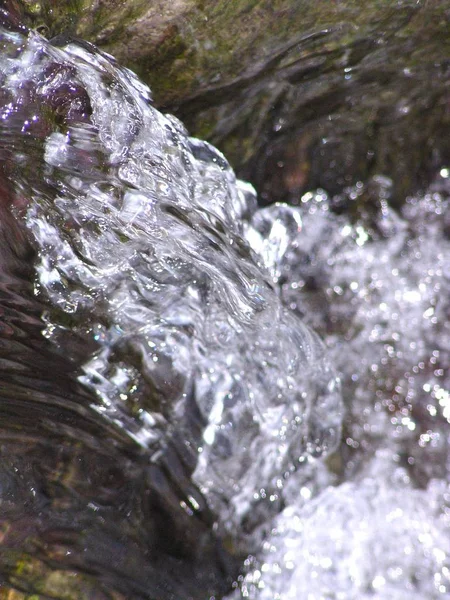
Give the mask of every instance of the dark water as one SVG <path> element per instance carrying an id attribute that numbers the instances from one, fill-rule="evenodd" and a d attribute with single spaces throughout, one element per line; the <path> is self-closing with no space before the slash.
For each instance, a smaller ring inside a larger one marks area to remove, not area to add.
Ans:
<path id="1" fill-rule="evenodd" d="M 1 243 L 0 404 L 0 597 L 177 599 L 234 598 L 282 599 L 355 598 L 450 598 L 449 383 L 449 171 L 443 164 L 428 190 L 407 199 L 401 211 L 391 209 L 391 180 L 378 176 L 331 197 L 321 189 L 301 195 L 294 206 L 278 204 L 260 210 L 253 187 L 237 180 L 223 155 L 207 143 L 189 137 L 181 122 L 152 108 L 149 91 L 135 76 L 85 42 L 50 42 L 6 16 L 0 34 L 0 228 Z"/>

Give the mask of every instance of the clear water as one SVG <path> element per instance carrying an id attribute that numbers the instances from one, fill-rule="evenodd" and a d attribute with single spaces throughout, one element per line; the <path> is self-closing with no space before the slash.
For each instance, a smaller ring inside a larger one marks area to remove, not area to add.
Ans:
<path id="1" fill-rule="evenodd" d="M 134 521 L 122 535 L 120 559 L 95 569 L 82 559 L 77 542 L 64 540 L 66 566 L 94 574 L 129 598 L 223 598 L 235 577 L 233 597 L 302 599 L 450 597 L 448 456 L 449 392 L 449 293 L 448 186 L 445 172 L 423 196 L 408 199 L 400 215 L 389 208 L 389 181 L 381 178 L 348 190 L 345 196 L 331 199 L 321 190 L 303 195 L 296 206 L 276 205 L 259 210 L 252 186 L 236 180 L 225 158 L 209 144 L 189 137 L 181 122 L 152 108 L 149 90 L 130 73 L 90 46 L 74 42 L 55 48 L 37 34 L 2 30 L 0 41 L 2 187 L 6 199 L 3 214 L 14 214 L 14 226 L 31 246 L 34 257 L 28 274 L 32 299 L 39 304 L 40 337 L 75 367 L 68 378 L 83 391 L 83 415 L 108 430 L 112 456 L 122 465 L 124 481 L 112 511 L 96 500 L 97 521 Z M 65 518 L 91 511 L 103 455 L 91 443 L 90 452 L 100 457 L 94 475 L 88 459 L 79 468 L 86 484 L 81 497 L 71 477 L 54 476 L 66 492 Z M 154 503 L 174 528 L 165 535 L 178 539 L 177 551 L 164 545 L 164 532 L 155 538 L 154 513 L 132 508 L 143 503 L 150 488 L 157 498 Z M 215 555 L 202 550 L 209 533 L 234 565 L 219 585 Z M 141 549 L 142 568 L 123 566 L 130 547 Z M 34 411 L 39 390 L 32 381 L 27 387 L 29 411 Z M 37 590 L 8 576 L 0 561 L 3 580 L 21 590 Z M 72 518 L 73 539 L 85 534 L 87 524 Z M 55 559 L 27 547 L 27 551 L 53 568 Z M 142 465 L 148 487 L 139 488 L 141 470 L 130 476 L 135 464 Z M 78 423 L 66 437 L 84 439 L 83 425 Z M 36 483 L 22 466 L 25 487 L 40 489 Z M 150 586 L 156 566 L 163 583 Z M 191 552 L 194 567 L 182 570 Z M 23 548 L 20 535 L 10 544 Z M 61 511 L 61 501 L 49 508 Z"/>

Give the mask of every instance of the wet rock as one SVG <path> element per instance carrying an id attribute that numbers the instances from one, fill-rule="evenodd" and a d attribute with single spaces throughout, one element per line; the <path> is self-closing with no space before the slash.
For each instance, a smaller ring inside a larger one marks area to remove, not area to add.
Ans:
<path id="1" fill-rule="evenodd" d="M 195 0 L 146 4 L 135 0 L 60 3 L 55 0 L 19 1 L 34 27 L 43 27 L 49 37 L 67 32 L 89 39 L 136 71 L 152 88 L 157 104 L 177 114 L 193 133 L 214 143 L 224 152 L 240 175 L 256 184 L 263 203 L 292 199 L 311 188 L 322 187 L 333 193 L 377 173 L 392 178 L 394 188 L 393 201 L 400 204 L 406 194 L 429 183 L 437 166 L 450 161 L 448 94 L 448 3 L 444 0 L 430 2 L 410 0 L 384 4 L 374 1 L 361 3 L 320 1 L 306 4 L 290 0 L 205 3 Z"/>

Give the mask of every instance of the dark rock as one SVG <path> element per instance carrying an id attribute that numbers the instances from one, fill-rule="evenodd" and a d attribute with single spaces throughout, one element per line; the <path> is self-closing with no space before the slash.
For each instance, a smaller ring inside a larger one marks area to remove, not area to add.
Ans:
<path id="1" fill-rule="evenodd" d="M 136 0 L 98 0 L 92 2 L 45 0 L 20 0 L 29 22 L 51 36 L 67 31 L 94 42 L 138 73 L 152 87 L 157 105 L 177 114 L 188 126 L 191 132 L 214 143 L 224 152 L 241 177 L 250 179 L 258 188 L 264 201 L 296 200 L 303 191 L 320 185 L 333 193 L 377 173 L 394 179 L 393 201 L 399 203 L 406 194 L 430 181 L 438 166 L 450 161 L 448 94 L 449 46 L 448 25 L 450 14 L 446 0 L 356 3 L 351 1 L 302 3 L 290 0 L 205 3 L 201 0 L 163 1 L 150 4 Z"/>

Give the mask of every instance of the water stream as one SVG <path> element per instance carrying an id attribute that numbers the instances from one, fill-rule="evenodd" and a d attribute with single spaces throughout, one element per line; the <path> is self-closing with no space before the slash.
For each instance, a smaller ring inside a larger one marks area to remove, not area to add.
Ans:
<path id="1" fill-rule="evenodd" d="M 252 186 L 237 179 L 223 155 L 207 143 L 190 137 L 181 122 L 152 108 L 150 90 L 131 73 L 87 43 L 69 40 L 52 43 L 14 23 L 0 29 L 0 232 L 1 290 L 0 357 L 0 585 L 19 600 L 29 593 L 41 598 L 255 599 L 450 598 L 449 388 L 449 171 L 443 167 L 428 191 L 406 201 L 399 213 L 390 208 L 390 181 L 380 176 L 330 198 L 323 189 L 306 193 L 292 206 L 277 204 L 260 209 Z"/>

